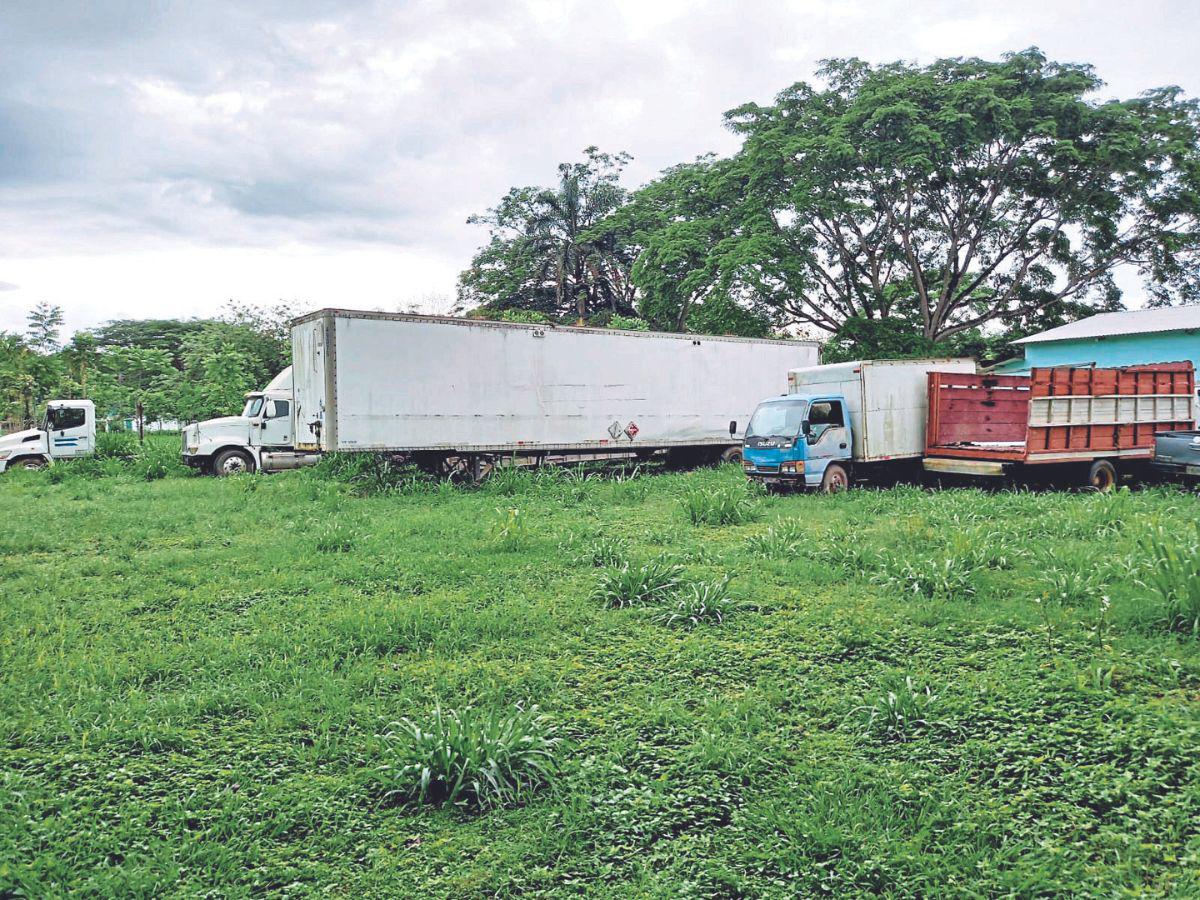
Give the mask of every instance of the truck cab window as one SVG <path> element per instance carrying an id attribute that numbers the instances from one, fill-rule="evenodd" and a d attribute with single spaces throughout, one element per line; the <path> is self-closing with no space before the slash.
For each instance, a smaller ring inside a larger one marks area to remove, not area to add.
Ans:
<path id="1" fill-rule="evenodd" d="M 752 416 L 746 430 L 746 441 L 756 447 L 760 441 L 780 439 L 790 442 L 798 435 L 806 407 L 806 401 L 800 400 L 783 399 L 762 402 Z"/>
<path id="2" fill-rule="evenodd" d="M 249 398 L 242 414 L 244 418 L 256 418 L 262 411 L 264 400 L 261 396 Z"/>
<path id="3" fill-rule="evenodd" d="M 290 413 L 290 405 L 288 400 L 276 400 L 268 401 L 266 418 L 278 418 L 287 417 Z"/>
<path id="4" fill-rule="evenodd" d="M 809 423 L 811 427 L 811 440 L 815 442 L 827 431 L 831 428 L 844 427 L 844 421 L 841 401 L 820 401 L 812 404 L 809 413 Z"/>
<path id="5" fill-rule="evenodd" d="M 86 410 L 79 408 L 59 407 L 49 409 L 47 414 L 48 430 L 55 431 L 70 429 L 84 426 L 86 422 Z"/>

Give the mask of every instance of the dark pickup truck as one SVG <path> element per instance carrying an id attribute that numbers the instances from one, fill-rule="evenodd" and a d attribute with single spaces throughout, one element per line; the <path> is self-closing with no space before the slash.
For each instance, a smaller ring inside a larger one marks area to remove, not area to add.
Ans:
<path id="1" fill-rule="evenodd" d="M 1153 466 L 1163 476 L 1188 480 L 1200 480 L 1200 431 L 1185 431 L 1161 432 L 1156 434 Z"/>

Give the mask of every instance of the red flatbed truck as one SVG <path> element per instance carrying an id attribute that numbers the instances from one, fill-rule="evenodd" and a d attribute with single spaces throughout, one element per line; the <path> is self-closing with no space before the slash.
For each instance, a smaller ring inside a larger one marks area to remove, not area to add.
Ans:
<path id="1" fill-rule="evenodd" d="M 1191 361 L 1115 368 L 1068 366 L 1032 369 L 1030 376 L 1016 376 L 930 372 L 928 378 L 929 400 L 924 468 L 934 474 L 1024 478 L 1062 483 L 1079 483 L 1101 490 L 1111 489 L 1120 477 L 1134 475 L 1154 457 L 1155 433 L 1195 429 L 1196 417 L 1195 375 Z"/>

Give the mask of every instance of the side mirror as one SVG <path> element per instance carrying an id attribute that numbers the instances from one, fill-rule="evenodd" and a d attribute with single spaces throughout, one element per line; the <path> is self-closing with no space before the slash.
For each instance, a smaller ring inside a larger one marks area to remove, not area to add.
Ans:
<path id="1" fill-rule="evenodd" d="M 729 434 L 732 438 L 736 434 L 737 430 L 737 420 L 731 420 L 729 424 Z"/>
<path id="2" fill-rule="evenodd" d="M 810 421 L 804 420 L 801 427 L 802 433 L 806 439 L 811 439 L 813 431 Z"/>

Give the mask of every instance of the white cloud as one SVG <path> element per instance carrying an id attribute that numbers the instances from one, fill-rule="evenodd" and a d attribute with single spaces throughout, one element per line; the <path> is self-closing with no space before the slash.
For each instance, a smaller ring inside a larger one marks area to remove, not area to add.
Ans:
<path id="1" fill-rule="evenodd" d="M 489 206 L 511 185 L 548 182 L 558 161 L 575 159 L 588 144 L 634 153 L 630 184 L 708 150 L 730 152 L 737 140 L 722 127 L 721 113 L 749 99 L 764 102 L 796 80 L 811 78 L 820 58 L 856 55 L 878 61 L 997 53 L 1036 44 L 1058 59 L 1094 62 L 1116 95 L 1174 82 L 1194 94 L 1200 89 L 1200 67 L 1190 42 L 1200 24 L 1200 7 L 1184 2 L 930 2 L 653 0 L 595 4 L 580 0 L 368 2 L 269 0 L 260 3 L 144 4 L 64 0 L 53 4 L 5 4 L 0 10 L 0 279 L 20 285 L 0 299 L 0 328 L 17 327 L 37 299 L 61 303 L 73 327 L 115 316 L 210 312 L 227 299 L 303 298 L 317 305 L 390 306 L 432 293 L 446 296 L 484 234 L 464 220 Z"/>

